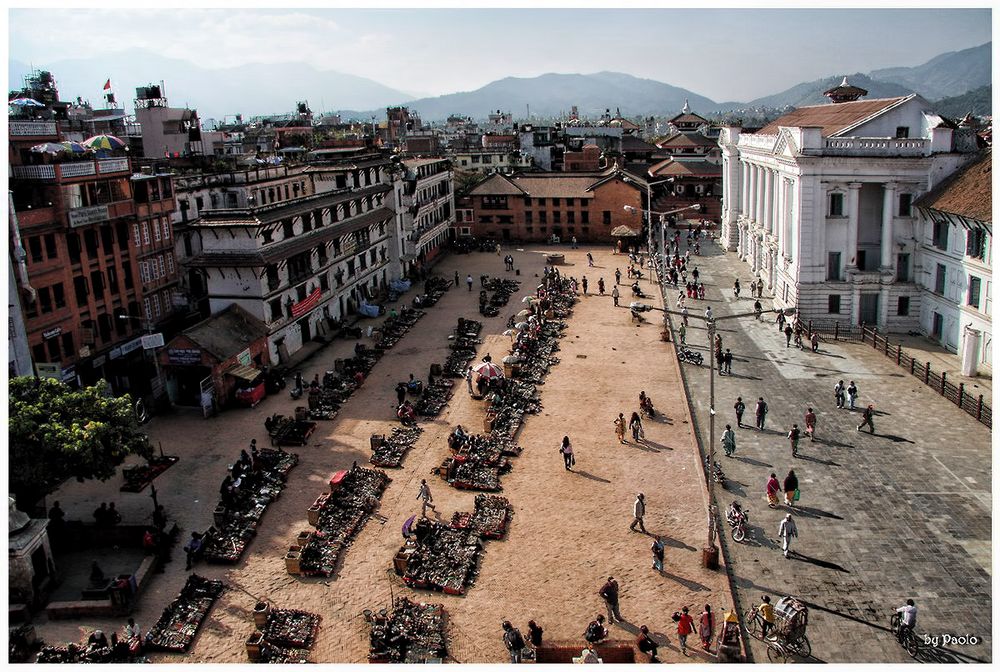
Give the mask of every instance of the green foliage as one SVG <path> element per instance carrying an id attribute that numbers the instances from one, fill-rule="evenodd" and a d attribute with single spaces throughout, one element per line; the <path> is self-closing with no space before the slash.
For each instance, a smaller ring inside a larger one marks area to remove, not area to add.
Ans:
<path id="1" fill-rule="evenodd" d="M 139 431 L 128 395 L 116 398 L 107 395 L 107 383 L 103 381 L 96 386 L 75 390 L 54 379 L 37 380 L 31 377 L 12 378 L 9 385 L 9 488 L 25 506 L 32 503 L 53 490 L 67 478 L 106 480 L 115 474 L 117 466 L 131 453 L 149 458 L 152 454 L 152 449 L 144 433 Z"/>

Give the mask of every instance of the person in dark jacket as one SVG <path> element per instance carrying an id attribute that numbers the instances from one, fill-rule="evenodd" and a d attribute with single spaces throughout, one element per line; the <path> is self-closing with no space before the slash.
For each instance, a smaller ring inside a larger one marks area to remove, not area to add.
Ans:
<path id="1" fill-rule="evenodd" d="M 794 470 L 790 470 L 784 479 L 783 485 L 785 504 L 789 506 L 794 506 L 794 496 L 799 486 L 796 474 L 795 474 Z"/>
<path id="2" fill-rule="evenodd" d="M 528 624 L 529 640 L 532 647 L 536 648 L 536 649 L 542 645 L 543 637 L 543 629 L 533 620 L 529 620 Z"/>
<path id="3" fill-rule="evenodd" d="M 647 625 L 641 625 L 639 634 L 636 639 L 636 646 L 640 652 L 649 654 L 651 663 L 659 662 L 657 658 L 657 652 L 658 646 L 654 640 L 650 637 Z"/>

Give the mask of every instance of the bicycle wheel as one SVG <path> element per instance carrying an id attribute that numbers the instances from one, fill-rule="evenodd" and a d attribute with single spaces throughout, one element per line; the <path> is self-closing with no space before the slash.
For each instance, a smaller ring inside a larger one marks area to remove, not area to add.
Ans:
<path id="1" fill-rule="evenodd" d="M 904 641 L 904 648 L 911 657 L 916 658 L 919 652 L 919 640 L 915 634 L 911 631 L 907 631 Z"/>
<path id="2" fill-rule="evenodd" d="M 796 649 L 798 654 L 805 658 L 811 657 L 811 646 L 809 641 L 804 634 L 797 643 Z"/>
<path id="3" fill-rule="evenodd" d="M 742 542 L 745 538 L 745 529 L 742 525 L 738 525 L 732 529 L 732 536 L 735 542 Z"/>
<path id="4" fill-rule="evenodd" d="M 890 629 L 894 636 L 898 636 L 900 620 L 900 613 L 893 613 L 890 619 Z"/>
<path id="5" fill-rule="evenodd" d="M 775 644 L 769 644 L 767 652 L 768 658 L 771 663 L 782 664 L 787 663 L 787 655 L 784 649 Z"/>
<path id="6" fill-rule="evenodd" d="M 761 627 L 756 608 L 750 608 L 744 615 L 744 622 L 747 633 L 756 638 L 760 638 Z"/>

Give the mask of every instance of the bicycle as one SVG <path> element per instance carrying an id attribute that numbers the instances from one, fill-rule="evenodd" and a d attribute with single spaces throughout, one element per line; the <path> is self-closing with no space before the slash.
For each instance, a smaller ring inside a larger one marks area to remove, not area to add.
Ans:
<path id="1" fill-rule="evenodd" d="M 811 654 L 811 646 L 807 638 L 804 635 L 794 642 L 783 640 L 778 638 L 765 640 L 768 642 L 767 656 L 770 662 L 775 663 L 787 663 L 789 658 L 795 656 L 803 658 L 809 658 Z"/>
<path id="2" fill-rule="evenodd" d="M 919 639 L 912 628 L 908 627 L 902 627 L 901 622 L 901 616 L 899 612 L 895 612 L 891 617 L 890 622 L 890 628 L 897 641 L 911 657 L 916 658 L 919 652 L 920 647 L 920 643 Z"/>
<path id="3" fill-rule="evenodd" d="M 748 634 L 756 638 L 760 639 L 762 634 L 762 618 L 758 606 L 752 606 L 743 614 L 744 624 L 745 628 Z"/>

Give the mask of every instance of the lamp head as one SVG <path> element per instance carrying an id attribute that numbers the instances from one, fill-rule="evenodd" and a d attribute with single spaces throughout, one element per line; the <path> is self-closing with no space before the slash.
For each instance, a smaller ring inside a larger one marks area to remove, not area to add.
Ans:
<path id="1" fill-rule="evenodd" d="M 628 205 L 624 205 L 623 207 L 624 211 L 629 212 L 636 212 L 637 209 L 633 206 Z"/>
<path id="2" fill-rule="evenodd" d="M 692 209 L 696 210 L 700 210 L 701 208 L 701 204 L 695 204 L 692 206 Z"/>

